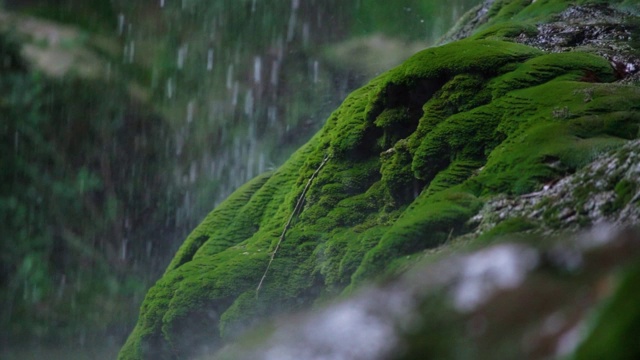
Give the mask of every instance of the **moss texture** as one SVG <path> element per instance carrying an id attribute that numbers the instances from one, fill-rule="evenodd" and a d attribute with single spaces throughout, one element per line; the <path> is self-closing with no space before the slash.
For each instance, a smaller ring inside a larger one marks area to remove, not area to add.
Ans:
<path id="1" fill-rule="evenodd" d="M 537 190 L 541 184 L 578 169 L 602 151 L 613 148 L 638 135 L 640 92 L 636 87 L 614 83 L 614 70 L 606 59 L 584 52 L 548 54 L 528 46 L 496 39 L 515 35 L 512 22 L 509 27 L 421 52 L 351 94 L 329 118 L 322 130 L 276 171 L 259 177 L 247 184 L 216 209 L 189 236 L 164 275 L 149 292 L 142 307 L 139 322 L 119 355 L 121 359 L 184 358 L 200 344 L 225 340 L 259 317 L 308 306 L 317 300 L 346 291 L 368 279 L 387 273 L 393 261 L 443 245 L 452 237 L 470 231 L 466 223 L 487 197 L 498 193 L 519 194 Z M 491 26 L 512 19 L 543 19 L 546 13 L 564 9 L 569 2 L 538 1 L 530 5 L 530 1 L 497 1 Z M 255 291 L 285 224 L 308 180 L 327 154 L 332 158 L 315 179 L 304 200 L 306 204 L 286 234 L 259 294 Z M 521 26 L 529 32 L 533 21 Z M 517 225 L 517 231 L 528 227 Z"/>

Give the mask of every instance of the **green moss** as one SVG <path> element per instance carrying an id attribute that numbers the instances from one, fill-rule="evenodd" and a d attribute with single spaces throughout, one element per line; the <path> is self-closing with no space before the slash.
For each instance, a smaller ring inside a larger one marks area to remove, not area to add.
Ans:
<path id="1" fill-rule="evenodd" d="M 615 188 L 616 197 L 621 207 L 627 205 L 631 201 L 637 190 L 637 186 L 635 182 L 624 179 L 617 184 Z"/>
<path id="2" fill-rule="evenodd" d="M 185 263 L 191 261 L 195 253 L 210 239 L 222 231 L 227 224 L 231 222 L 237 213 L 237 209 L 248 203 L 252 196 L 270 177 L 271 173 L 267 173 L 254 179 L 241 187 L 204 219 L 202 223 L 190 234 L 180 248 L 172 261 L 167 268 L 166 272 L 173 270 Z M 208 254 L 213 255 L 224 250 L 229 247 L 236 244 L 232 242 L 223 242 L 217 241 L 214 246 L 208 245 Z"/>
<path id="3" fill-rule="evenodd" d="M 390 205 L 393 207 L 405 204 L 415 197 L 416 189 L 414 185 L 416 181 L 411 168 L 412 158 L 406 141 L 404 140 L 398 142 L 394 148 L 382 154 L 382 165 L 380 171 L 382 175 L 382 179 L 384 186 L 388 191 L 392 199 Z"/>
<path id="4" fill-rule="evenodd" d="M 514 1 L 504 0 L 499 0 L 494 2 L 492 6 L 489 10 L 489 18 L 493 19 L 493 21 L 503 21 L 508 20 L 531 4 L 531 1 L 525 0 L 518 0 Z"/>
<path id="5" fill-rule="evenodd" d="M 382 76 L 386 81 L 401 84 L 412 84 L 418 79 L 439 79 L 443 77 L 452 77 L 458 74 L 467 73 L 473 74 L 478 73 L 487 76 L 495 74 L 496 70 L 511 62 L 520 62 L 541 54 L 539 50 L 520 44 L 491 40 L 480 40 L 474 41 L 462 40 L 443 46 L 424 50 L 411 57 L 401 66 Z"/>
<path id="6" fill-rule="evenodd" d="M 367 253 L 353 277 L 353 283 L 359 283 L 375 275 L 384 272 L 385 267 L 391 263 L 394 259 L 441 245 L 454 235 L 464 232 L 466 221 L 481 207 L 481 202 L 474 196 L 465 192 L 459 187 L 455 187 L 431 196 L 421 194 L 384 235 L 376 246 Z"/>
<path id="7" fill-rule="evenodd" d="M 607 214 L 610 214 L 620 210 L 626 206 L 632 199 L 635 195 L 637 191 L 637 184 L 634 182 L 627 179 L 623 179 L 616 184 L 614 190 L 616 195 L 614 201 L 610 203 L 604 205 L 603 212 Z"/>
<path id="8" fill-rule="evenodd" d="M 615 80 L 613 70 L 607 60 L 592 54 L 577 52 L 570 53 L 552 53 L 537 57 L 525 62 L 514 70 L 493 80 L 490 85 L 494 98 L 503 96 L 506 92 L 542 84 L 554 79 L 561 77 L 565 80 L 602 82 L 611 82 Z M 555 100 L 554 104 L 560 103 Z"/>
<path id="9" fill-rule="evenodd" d="M 430 183 L 427 189 L 425 190 L 427 194 L 434 194 L 464 182 L 468 179 L 484 165 L 483 161 L 463 160 L 457 160 L 453 162 L 445 169 L 438 173 Z"/>
<path id="10" fill-rule="evenodd" d="M 376 118 L 374 122 L 376 126 L 384 128 L 389 128 L 404 125 L 404 123 L 408 117 L 407 109 L 403 108 L 397 108 L 393 109 L 386 109 Z"/>
<path id="11" fill-rule="evenodd" d="M 474 34 L 470 39 L 493 39 L 502 40 L 515 38 L 523 34 L 529 36 L 535 36 L 538 32 L 537 28 L 531 24 L 519 22 L 505 22 L 487 28 Z"/>
<path id="12" fill-rule="evenodd" d="M 487 243 L 495 240 L 506 235 L 511 235 L 531 230 L 536 228 L 536 224 L 529 219 L 521 217 L 516 217 L 514 218 L 510 218 L 506 220 L 501 222 L 494 227 L 477 238 L 475 242 L 483 243 Z"/>
<path id="13" fill-rule="evenodd" d="M 370 84 L 352 93 L 345 101 L 341 107 L 332 114 L 328 121 L 328 125 L 332 127 L 333 131 L 329 133 L 330 147 L 336 156 L 344 156 L 347 154 L 358 155 L 358 150 L 366 151 L 368 143 L 365 135 L 373 126 L 371 117 L 367 111 L 369 106 L 371 106 L 371 92 L 382 79 L 372 80 Z"/>

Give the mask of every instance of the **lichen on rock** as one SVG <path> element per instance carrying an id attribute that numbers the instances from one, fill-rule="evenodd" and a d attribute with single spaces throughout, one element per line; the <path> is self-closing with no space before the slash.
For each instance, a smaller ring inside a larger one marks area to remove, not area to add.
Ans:
<path id="1" fill-rule="evenodd" d="M 385 73 L 351 94 L 327 121 L 323 129 L 276 171 L 258 177 L 238 190 L 206 218 L 186 240 L 162 278 L 150 290 L 142 306 L 139 322 L 120 353 L 120 359 L 187 358 L 202 345 L 219 346 L 260 318 L 283 312 L 309 307 L 320 300 L 353 290 L 365 281 L 399 271 L 426 250 L 446 246 L 454 239 L 475 232 L 474 215 L 496 196 L 517 196 L 528 194 L 581 169 L 607 151 L 611 151 L 638 137 L 640 93 L 635 85 L 617 81 L 622 75 L 594 46 L 554 53 L 528 41 L 539 29 L 539 22 L 555 21 L 571 5 L 562 1 L 496 1 L 476 24 L 476 35 L 417 53 L 400 66 Z M 285 224 L 309 179 L 327 154 L 332 158 L 320 171 L 306 194 L 304 207 L 287 232 L 258 297 L 255 291 Z M 620 199 L 613 207 L 622 207 L 633 198 L 634 185 L 613 186 Z M 533 222 L 512 220 L 511 232 L 530 229 Z M 625 12 L 626 19 L 636 18 Z"/>

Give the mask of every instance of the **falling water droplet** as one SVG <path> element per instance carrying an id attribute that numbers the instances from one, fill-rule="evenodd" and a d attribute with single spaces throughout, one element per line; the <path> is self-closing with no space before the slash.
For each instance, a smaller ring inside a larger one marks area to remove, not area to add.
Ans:
<path id="1" fill-rule="evenodd" d="M 294 11 L 292 11 L 289 21 L 288 25 L 287 34 L 287 42 L 291 42 L 293 40 L 295 28 L 297 20 L 296 14 L 298 14 Z"/>
<path id="2" fill-rule="evenodd" d="M 188 51 L 188 46 L 189 45 L 185 44 L 179 48 L 178 53 L 177 66 L 179 70 L 183 69 L 186 58 Z"/>
<path id="3" fill-rule="evenodd" d="M 127 238 L 123 238 L 122 240 L 121 247 L 121 260 L 126 260 L 127 250 L 128 239 Z"/>
<path id="4" fill-rule="evenodd" d="M 214 51 L 213 49 L 209 49 L 207 55 L 207 71 L 212 71 L 213 67 L 214 57 Z"/>
<path id="5" fill-rule="evenodd" d="M 251 116 L 253 113 L 254 102 L 253 91 L 252 89 L 249 89 L 246 94 L 245 99 L 244 111 L 247 116 Z"/>
<path id="6" fill-rule="evenodd" d="M 233 64 L 230 64 L 228 67 L 227 71 L 226 84 L 227 89 L 231 90 L 233 86 L 233 74 L 234 68 Z"/>
<path id="7" fill-rule="evenodd" d="M 195 106 L 196 104 L 194 100 L 190 100 L 187 106 L 187 123 L 191 123 L 193 120 L 194 115 L 195 111 Z"/>
<path id="8" fill-rule="evenodd" d="M 274 86 L 276 86 L 278 83 L 279 69 L 279 62 L 278 60 L 274 60 L 272 63 L 270 78 L 270 83 Z"/>
<path id="9" fill-rule="evenodd" d="M 273 125 L 276 123 L 277 117 L 277 110 L 276 106 L 269 106 L 268 110 L 267 111 L 267 117 L 269 124 L 269 125 Z"/>
<path id="10" fill-rule="evenodd" d="M 171 100 L 174 94 L 174 87 L 173 78 L 169 78 L 167 81 L 166 90 L 167 98 Z"/>
<path id="11" fill-rule="evenodd" d="M 190 164 L 189 178 L 189 182 L 192 184 L 196 182 L 197 176 L 197 165 L 195 161 Z"/>
<path id="12" fill-rule="evenodd" d="M 313 64 L 313 82 L 316 83 L 318 82 L 319 74 L 319 61 L 315 60 Z"/>
<path id="13" fill-rule="evenodd" d="M 239 84 L 236 80 L 233 85 L 232 105 L 235 108 L 237 106 L 239 93 Z"/>
<path id="14" fill-rule="evenodd" d="M 254 58 L 254 82 L 258 85 L 261 81 L 262 63 L 261 56 L 260 58 L 259 56 Z"/>
<path id="15" fill-rule="evenodd" d="M 123 35 L 125 22 L 125 18 L 124 14 L 120 13 L 118 16 L 118 33 L 120 36 Z"/>
<path id="16" fill-rule="evenodd" d="M 303 46 L 306 47 L 309 45 L 310 31 L 310 24 L 307 22 L 306 21 L 303 25 Z"/>
<path id="17" fill-rule="evenodd" d="M 64 293 L 64 292 L 66 285 L 66 276 L 64 273 L 61 277 L 59 285 L 58 284 L 57 297 L 59 299 L 61 299 Z"/>
<path id="18" fill-rule="evenodd" d="M 131 65 L 134 61 L 135 53 L 135 43 L 132 39 L 129 45 L 129 53 L 128 60 Z"/>

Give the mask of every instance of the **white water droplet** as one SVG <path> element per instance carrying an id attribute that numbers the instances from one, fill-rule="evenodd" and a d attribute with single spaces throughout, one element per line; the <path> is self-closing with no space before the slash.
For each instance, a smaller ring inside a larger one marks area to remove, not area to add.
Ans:
<path id="1" fill-rule="evenodd" d="M 186 59 L 188 51 L 188 46 L 189 45 L 185 44 L 179 48 L 178 53 L 177 66 L 179 70 L 182 70 L 184 66 Z"/>
<path id="2" fill-rule="evenodd" d="M 233 64 L 230 64 L 228 67 L 227 71 L 226 84 L 227 89 L 231 90 L 233 86 L 233 74 L 234 68 Z"/>
<path id="3" fill-rule="evenodd" d="M 238 102 L 239 88 L 239 84 L 236 80 L 233 85 L 232 105 L 234 108 L 236 107 Z"/>
<path id="4" fill-rule="evenodd" d="M 258 85 L 261 81 L 262 65 L 262 61 L 260 56 L 254 58 L 254 82 Z"/>
<path id="5" fill-rule="evenodd" d="M 121 247 L 121 260 L 125 260 L 126 259 L 127 249 L 128 240 L 129 239 L 125 238 L 122 240 Z"/>
<path id="6" fill-rule="evenodd" d="M 278 84 L 279 68 L 279 62 L 278 60 L 274 60 L 272 63 L 270 78 L 270 83 L 275 86 Z"/>
<path id="7" fill-rule="evenodd" d="M 213 49 L 209 49 L 207 55 L 207 71 L 212 71 L 213 67 L 214 57 L 214 51 Z"/>
<path id="8" fill-rule="evenodd" d="M 166 90 L 166 94 L 168 99 L 172 99 L 172 98 L 174 94 L 174 87 L 173 78 L 169 78 L 167 81 Z"/>
<path id="9" fill-rule="evenodd" d="M 181 155 L 184 144 L 184 139 L 182 135 L 183 134 L 178 133 L 176 136 L 176 155 Z"/>
<path id="10" fill-rule="evenodd" d="M 195 111 L 195 102 L 194 100 L 190 100 L 187 106 L 187 123 L 191 123 L 193 120 L 194 115 Z"/>
<path id="11" fill-rule="evenodd" d="M 246 93 L 245 98 L 244 111 L 247 116 L 251 116 L 253 113 L 254 101 L 253 92 L 250 88 Z"/>
<path id="12" fill-rule="evenodd" d="M 303 25 L 303 46 L 307 47 L 309 45 L 310 31 L 310 24 L 307 22 L 306 21 Z"/>
<path id="13" fill-rule="evenodd" d="M 315 60 L 313 64 L 313 82 L 316 83 L 318 82 L 319 74 L 319 61 Z"/>
<path id="14" fill-rule="evenodd" d="M 293 40 L 296 23 L 297 21 L 296 12 L 292 12 L 289 20 L 287 34 L 287 42 L 291 42 Z"/>
<path id="15" fill-rule="evenodd" d="M 274 125 L 276 123 L 277 117 L 277 110 L 276 106 L 269 106 L 268 110 L 267 111 L 267 118 L 269 122 L 270 125 Z"/>
<path id="16" fill-rule="evenodd" d="M 134 61 L 135 53 L 135 43 L 132 39 L 129 45 L 129 47 L 128 61 L 131 65 Z"/>
<path id="17" fill-rule="evenodd" d="M 192 184 L 196 182 L 197 176 L 197 165 L 195 161 L 190 164 L 189 178 L 189 182 Z"/>
<path id="18" fill-rule="evenodd" d="M 124 14 L 120 13 L 118 16 L 118 33 L 119 35 L 123 35 L 125 22 L 125 18 Z"/>

